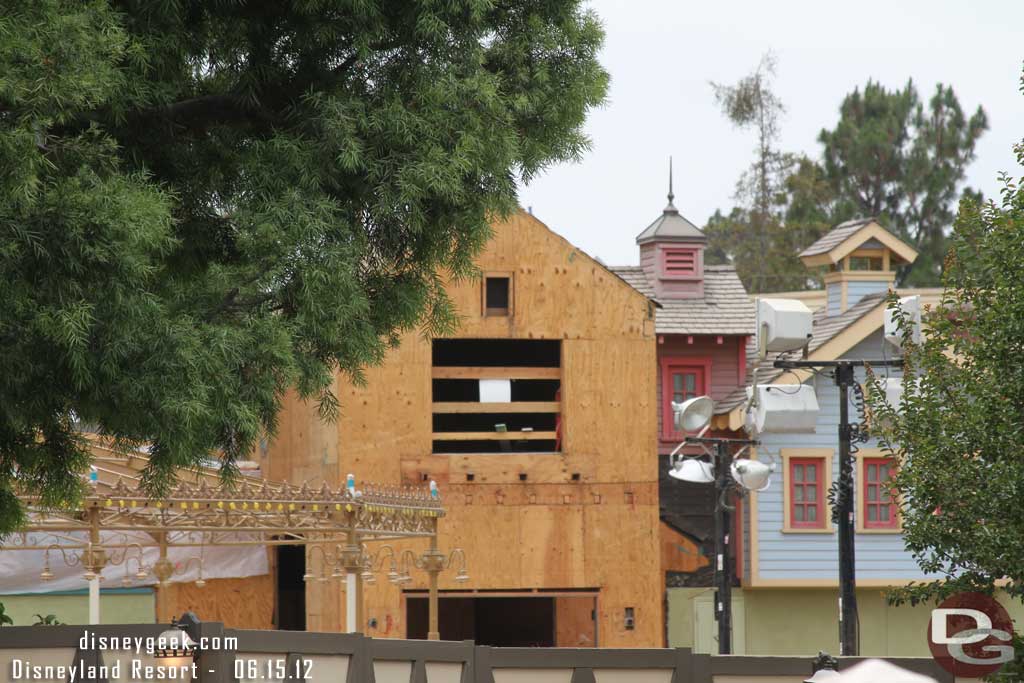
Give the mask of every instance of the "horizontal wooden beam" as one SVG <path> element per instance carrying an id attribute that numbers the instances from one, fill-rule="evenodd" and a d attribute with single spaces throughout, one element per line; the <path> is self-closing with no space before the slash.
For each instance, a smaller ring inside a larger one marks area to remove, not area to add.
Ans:
<path id="1" fill-rule="evenodd" d="M 465 413 L 469 414 L 490 413 L 560 413 L 560 402 L 498 402 L 492 403 L 470 402 L 433 402 L 433 413 Z"/>
<path id="2" fill-rule="evenodd" d="M 521 431 L 499 432 L 489 432 L 434 432 L 432 438 L 436 441 L 465 441 L 484 440 L 488 441 L 503 440 L 556 440 L 556 431 L 539 431 L 525 432 Z"/>
<path id="3" fill-rule="evenodd" d="M 561 379 L 561 369 L 557 367 L 475 367 L 434 366 L 432 374 L 433 379 Z"/>

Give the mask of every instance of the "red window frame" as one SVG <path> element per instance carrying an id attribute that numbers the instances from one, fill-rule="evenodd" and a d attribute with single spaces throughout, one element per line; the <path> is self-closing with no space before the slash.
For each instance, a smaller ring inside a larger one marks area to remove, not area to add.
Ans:
<path id="1" fill-rule="evenodd" d="M 670 279 L 675 278 L 683 279 L 695 277 L 698 273 L 700 256 L 698 248 L 665 247 L 660 250 L 661 272 L 662 277 Z"/>
<path id="2" fill-rule="evenodd" d="M 789 491 L 789 527 L 800 529 L 825 529 L 827 524 L 827 507 L 824 498 L 824 479 L 826 472 L 826 463 L 824 458 L 818 457 L 789 458 L 789 470 L 786 474 Z M 813 482 L 807 479 L 807 466 L 814 466 L 815 476 Z M 797 467 L 801 468 L 799 477 L 797 477 Z M 815 519 L 809 520 L 812 515 Z"/>
<path id="3" fill-rule="evenodd" d="M 862 459 L 861 488 L 862 497 L 861 504 L 863 529 L 899 529 L 898 509 L 891 485 L 887 483 L 893 474 L 894 462 L 890 457 L 866 457 Z M 888 477 L 884 480 L 880 479 L 884 467 Z M 883 515 L 888 518 L 883 520 Z"/>
<path id="4" fill-rule="evenodd" d="M 707 394 L 710 385 L 711 369 L 711 359 L 678 357 L 667 357 L 662 359 L 661 365 L 662 405 L 662 437 L 666 440 L 678 440 L 685 437 L 685 432 L 675 431 L 672 407 L 672 400 L 674 396 L 674 385 L 673 376 L 677 374 L 692 374 L 694 378 L 692 397 L 690 391 L 686 391 L 686 399 Z"/>

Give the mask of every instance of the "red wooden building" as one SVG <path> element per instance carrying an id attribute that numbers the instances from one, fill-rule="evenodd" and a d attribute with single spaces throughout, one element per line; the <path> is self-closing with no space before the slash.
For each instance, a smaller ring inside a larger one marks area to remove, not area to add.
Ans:
<path id="1" fill-rule="evenodd" d="M 668 204 L 660 216 L 639 234 L 640 265 L 611 269 L 658 303 L 655 328 L 658 365 L 657 391 L 659 480 L 662 547 L 662 565 L 669 586 L 710 586 L 712 572 L 702 549 L 712 543 L 713 487 L 685 483 L 668 477 L 668 455 L 685 436 L 674 429 L 670 403 L 706 394 L 719 401 L 745 384 L 747 345 L 755 332 L 755 308 L 732 265 L 709 265 L 705 264 L 706 235 L 675 208 L 670 178 Z M 728 421 L 716 415 L 715 428 L 728 434 Z"/>

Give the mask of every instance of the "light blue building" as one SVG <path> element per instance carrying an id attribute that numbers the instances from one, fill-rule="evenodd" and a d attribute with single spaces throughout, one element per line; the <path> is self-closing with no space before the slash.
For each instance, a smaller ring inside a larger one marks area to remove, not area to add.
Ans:
<path id="1" fill-rule="evenodd" d="M 813 433 L 761 434 L 757 458 L 778 463 L 769 489 L 744 499 L 738 512 L 742 520 L 742 536 L 734 546 L 739 582 L 733 601 L 733 641 L 736 654 L 812 654 L 822 649 L 838 653 L 838 540 L 827 495 L 839 471 L 838 452 L 839 391 L 829 371 L 774 370 L 775 353 L 759 364 L 753 346 L 748 361 L 750 386 L 757 370 L 757 384 L 813 384 L 820 410 Z M 898 358 L 898 350 L 882 338 L 887 295 L 895 283 L 897 267 L 913 262 L 918 253 L 871 218 L 840 224 L 799 255 L 808 268 L 827 267 L 824 292 L 798 294 L 815 311 L 808 358 L 812 360 Z M 904 546 L 897 503 L 890 497 L 887 480 L 893 466 L 875 440 L 867 440 L 856 452 L 854 507 L 856 515 L 855 563 L 858 592 L 861 653 L 865 655 L 927 655 L 928 607 L 889 607 L 884 596 L 887 588 L 927 579 Z M 688 640 L 699 651 L 713 651 L 715 629 L 709 593 L 669 591 L 670 641 L 677 645 Z M 728 411 L 728 424 L 742 424 L 746 410 L 747 392 L 740 390 L 719 403 L 715 412 Z M 917 291 L 925 302 L 937 300 L 941 290 Z M 851 400 L 850 419 L 855 422 L 864 419 L 855 400 Z M 878 368 L 878 375 L 899 376 L 899 370 Z M 772 294 L 773 298 L 790 298 L 788 294 Z M 1023 611 L 1008 604 L 1012 613 Z M 864 369 L 857 374 L 863 383 Z"/>

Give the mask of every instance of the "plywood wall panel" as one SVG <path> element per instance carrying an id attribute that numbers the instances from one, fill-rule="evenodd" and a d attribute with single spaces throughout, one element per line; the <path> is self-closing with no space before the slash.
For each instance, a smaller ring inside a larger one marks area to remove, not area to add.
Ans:
<path id="1" fill-rule="evenodd" d="M 633 340 L 595 341 L 578 340 L 565 343 L 563 350 L 565 385 L 563 400 L 566 405 L 565 432 L 566 450 L 584 457 L 597 467 L 596 480 L 602 482 L 637 482 L 657 480 L 657 459 L 648 455 L 656 450 L 655 379 L 654 366 L 649 357 L 654 348 L 647 339 Z"/>
<path id="2" fill-rule="evenodd" d="M 203 621 L 223 622 L 226 627 L 242 629 L 273 629 L 274 602 L 275 596 L 273 576 L 267 575 L 233 579 L 208 579 L 205 586 L 201 588 L 194 583 L 173 583 L 160 590 L 166 591 L 166 597 L 169 614 L 158 614 L 159 621 L 169 621 L 172 616 L 179 616 L 187 611 L 193 612 Z"/>
<path id="3" fill-rule="evenodd" d="M 525 505 L 518 507 L 521 528 L 518 546 L 521 570 L 521 581 L 523 585 L 552 587 L 581 586 L 585 584 L 585 554 L 583 532 L 583 511 L 580 505 Z"/>
<path id="4" fill-rule="evenodd" d="M 600 643 L 595 643 L 595 625 L 593 613 L 596 604 L 593 596 L 580 596 L 578 597 L 557 597 L 555 601 L 556 646 L 561 647 L 585 648 L 594 647 Z"/>
<path id="5" fill-rule="evenodd" d="M 367 369 L 363 387 L 339 378 L 340 419 L 333 424 L 319 422 L 313 408 L 288 397 L 279 432 L 265 459 L 273 476 L 293 481 L 320 476 L 339 486 L 347 472 L 355 473 L 358 481 L 423 484 L 424 475 L 439 482 L 447 511 L 439 532 L 441 549 L 464 548 L 472 580 L 465 584 L 454 583 L 454 570 L 441 574 L 442 590 L 597 589 L 600 593 L 599 628 L 602 646 L 658 646 L 662 645 L 660 551 L 658 529 L 655 388 L 656 356 L 652 302 L 528 214 L 521 213 L 496 226 L 494 238 L 476 262 L 481 271 L 511 273 L 513 316 L 483 317 L 480 280 L 448 283 L 448 292 L 462 317 L 455 338 L 561 339 L 562 343 L 563 453 L 551 455 L 432 455 L 431 345 L 418 331 L 405 335 L 399 348 L 390 350 L 382 366 Z M 365 617 L 373 636 L 404 637 L 404 593 L 380 576 L 378 583 L 365 589 Z M 309 587 L 310 627 L 339 628 L 345 596 L 336 589 Z M 635 631 L 625 631 L 621 613 L 627 604 L 642 614 Z M 412 570 L 413 581 L 403 589 L 426 589 L 426 575 Z M 410 548 L 422 553 L 424 541 L 394 543 L 396 550 Z"/>
<path id="6" fill-rule="evenodd" d="M 660 532 L 662 567 L 663 571 L 681 572 L 690 573 L 710 564 L 709 558 L 703 555 L 700 547 L 694 540 L 676 531 L 662 521 L 659 526 Z"/>
<path id="7" fill-rule="evenodd" d="M 322 581 L 318 579 L 306 582 L 306 607 L 307 617 L 306 630 L 332 632 L 343 630 L 345 610 L 344 603 L 345 597 L 340 580 L 330 578 L 330 569 L 327 569 L 327 581 Z M 320 571 L 318 566 L 314 571 Z"/>
<path id="8" fill-rule="evenodd" d="M 585 507 L 585 546 L 588 557 L 601 557 L 602 561 L 586 563 L 587 582 L 602 586 L 599 604 L 601 647 L 647 647 L 662 646 L 664 617 L 662 596 L 664 587 L 659 558 L 651 562 L 651 551 L 658 555 L 658 509 L 656 505 L 609 505 Z M 624 620 L 626 607 L 633 607 L 636 621 L 634 630 L 626 630 Z"/>

